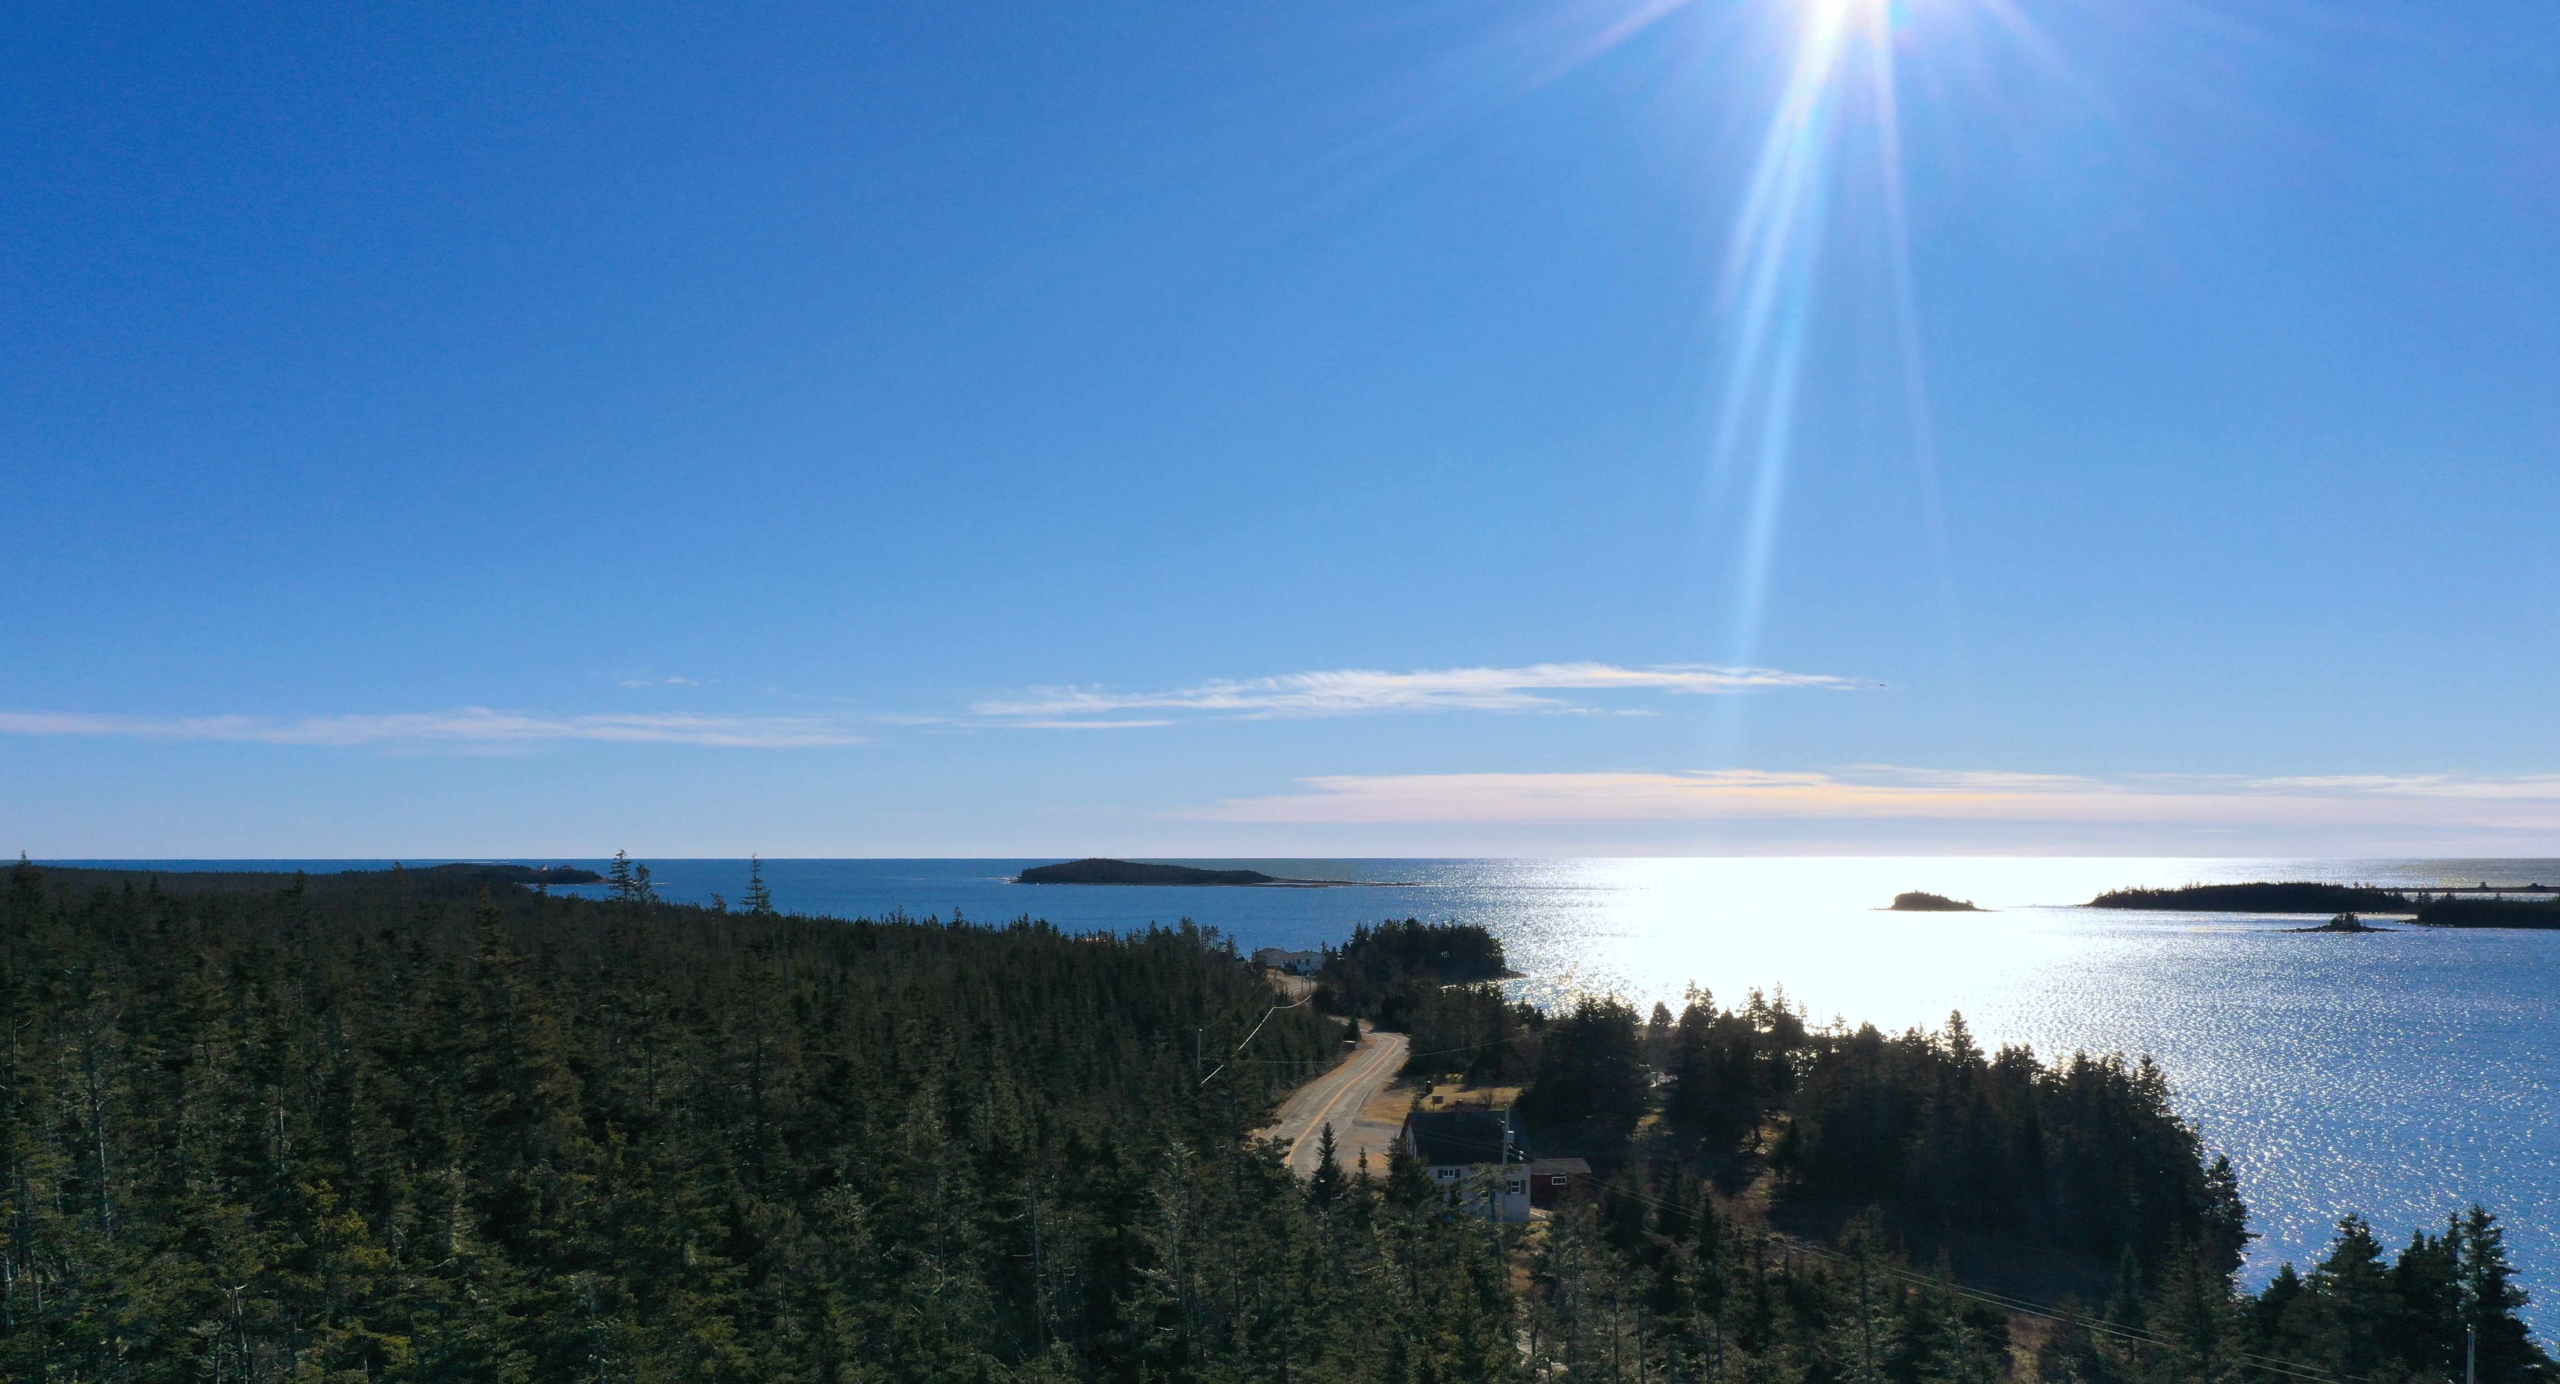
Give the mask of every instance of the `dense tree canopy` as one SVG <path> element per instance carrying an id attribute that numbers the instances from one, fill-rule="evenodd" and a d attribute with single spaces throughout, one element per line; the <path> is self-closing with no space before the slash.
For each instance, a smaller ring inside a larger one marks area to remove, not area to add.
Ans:
<path id="1" fill-rule="evenodd" d="M 1328 947 L 1318 977 L 1323 1004 L 1333 1012 L 1375 1019 L 1387 1029 L 1406 1029 L 1431 992 L 1443 986 L 1495 980 L 1509 974 L 1502 944 L 1485 928 L 1472 924 L 1423 922 L 1411 919 L 1358 926 L 1341 948 Z"/>
<path id="2" fill-rule="evenodd" d="M 2145 1064 L 1979 1053 L 1958 1023 L 1935 1035 L 1808 1029 L 1780 1002 L 1720 1011 L 1705 995 L 1649 1027 L 1606 1000 L 1547 1021 L 1470 985 L 1433 991 L 1432 1023 L 1484 1025 L 1458 1054 L 1530 1053 L 1538 1076 L 1523 1113 L 1633 1137 L 1600 1194 L 1523 1228 L 1482 1219 L 1398 1151 L 1384 1166 L 1325 1166 L 1303 1183 L 1251 1135 L 1279 1095 L 1340 1056 L 1342 1025 L 1280 996 L 1220 938 L 1187 926 L 1106 937 L 896 919 L 846 922 L 781 916 L 751 876 L 744 913 L 661 904 L 640 864 L 617 861 L 607 902 L 553 898 L 463 871 L 253 878 L 13 870 L 0 914 L 0 1379 L 39 1381 L 1116 1381 L 1973 1384 L 1977 1381 L 2447 1380 L 2469 1329 L 2485 1384 L 2540 1384 L 2550 1364 L 2524 1329 L 2498 1222 L 2478 1210 L 2390 1258 L 2353 1219 L 2325 1260 L 2250 1297 L 2232 1290 L 2240 1208 Z M 2119 1289 L 2099 1312 L 2038 1316 L 1906 1263 L 1896 1242 L 1953 1220 L 1992 1226 L 2022 1253 L 2120 1257 Z M 1778 1197 L 1866 1205 L 1828 1244 L 1779 1234 L 1708 1180 L 1751 1128 L 1785 1130 L 1768 1170 Z"/>
<path id="3" fill-rule="evenodd" d="M 1621 1001 L 1584 998 L 1570 1014 L 1548 1023 L 1542 1040 L 1535 1081 L 1521 1096 L 1517 1114 L 1554 1148 L 1612 1151 L 1623 1145 L 1645 1112 L 1648 1094 L 1644 1047 L 1634 1011 Z"/>
<path id="4" fill-rule="evenodd" d="M 1280 1001 L 1232 950 L 1191 928 L 1080 938 L 1037 924 L 838 923 L 653 905 L 638 869 L 617 869 L 621 900 L 603 903 L 457 888 L 425 871 L 237 890 L 222 881 L 54 878 L 21 867 L 0 915 L 0 1198 L 0 1379 L 888 1379 L 1177 1376 L 1281 1353 L 1299 1313 L 1337 1310 L 1307 1276 L 1323 1257 L 1287 1174 L 1244 1141 L 1276 1093 L 1335 1056 L 1340 1025 Z M 1427 1311 L 1396 1333 L 1421 1357 L 1443 1348 Z M 1215 1059 L 1260 1025 L 1249 1049 L 1205 1086 L 1194 1049 Z"/>

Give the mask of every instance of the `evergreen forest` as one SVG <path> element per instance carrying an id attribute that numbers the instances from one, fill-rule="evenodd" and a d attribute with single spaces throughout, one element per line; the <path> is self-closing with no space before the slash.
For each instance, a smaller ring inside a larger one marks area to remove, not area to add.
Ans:
<path id="1" fill-rule="evenodd" d="M 1293 1178 L 1259 1128 L 1280 1096 L 1345 1053 L 1346 1019 L 1283 996 L 1222 937 L 1187 925 L 1108 935 L 895 918 L 847 921 L 783 915 L 754 878 L 734 910 L 662 903 L 642 867 L 618 861 L 602 901 L 455 870 L 248 878 L 43 869 L 18 863 L 0 905 L 0 1379 L 35 1381 L 971 1381 L 1869 1383 L 2460 1380 L 2467 1337 L 2487 1384 L 2547 1379 L 2494 1216 L 2477 1210 L 2391 1254 L 2352 1217 L 2322 1261 L 2249 1294 L 2235 1285 L 2245 1221 L 2227 1166 L 2209 1162 L 2148 1063 L 1979 1051 L 1958 1020 L 1934 1034 L 1808 1028 L 1782 1001 L 1635 1011 L 1605 999 L 1543 1017 L 1485 988 L 1406 985 L 1441 949 L 1396 961 L 1380 994 L 1408 993 L 1421 1068 L 1525 1080 L 1519 1115 L 1541 1139 L 1591 1150 L 1601 1187 L 1523 1226 L 1486 1220 L 1403 1157 Z M 1967 1267 L 1987 1243 L 2067 1289 L 2035 1300 L 1988 1287 Z"/>
<path id="2" fill-rule="evenodd" d="M 1330 1012 L 1372 1019 L 1391 1029 L 1407 1028 L 1417 1008 L 1429 1002 L 1429 993 L 1448 985 L 1496 980 L 1509 974 L 1501 942 L 1478 924 L 1426 923 L 1410 918 L 1357 927 L 1341 948 L 1327 947 L 1318 973 L 1319 1003 Z"/>

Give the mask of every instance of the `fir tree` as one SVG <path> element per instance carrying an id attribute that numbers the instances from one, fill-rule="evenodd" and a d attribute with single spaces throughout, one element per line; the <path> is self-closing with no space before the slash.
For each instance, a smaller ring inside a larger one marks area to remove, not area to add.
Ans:
<path id="1" fill-rule="evenodd" d="M 2321 1313 L 2320 1333 L 2325 1339 L 2323 1366 L 2351 1378 L 2373 1372 L 2383 1361 L 2383 1335 L 2391 1316 L 2387 1257 L 2363 1218 L 2351 1215 L 2341 1220 L 2336 1240 L 2309 1278 L 2309 1293 Z"/>
<path id="2" fill-rule="evenodd" d="M 1318 1167 L 1309 1179 L 1308 1196 L 1311 1202 L 1320 1207 L 1329 1207 L 1341 1198 L 1346 1189 L 1346 1180 L 1339 1163 L 1337 1144 L 1333 1126 L 1328 1120 L 1320 1131 Z"/>
<path id="3" fill-rule="evenodd" d="M 2529 1330 L 2515 1312 L 2530 1301 L 2528 1294 L 2513 1284 L 2513 1270 L 2504 1246 L 2504 1230 L 2492 1214 L 2475 1204 L 2459 1222 L 2458 1273 L 2462 1320 L 2475 1334 L 2478 1377 L 2487 1384 L 2543 1379 L 2551 1373 L 2551 1362 L 2531 1339 Z"/>

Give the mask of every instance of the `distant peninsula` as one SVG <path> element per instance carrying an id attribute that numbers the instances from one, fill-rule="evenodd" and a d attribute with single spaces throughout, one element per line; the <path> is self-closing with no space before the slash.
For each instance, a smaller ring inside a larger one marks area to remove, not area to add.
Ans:
<path id="1" fill-rule="evenodd" d="M 2126 888 L 2103 893 L 2086 905 L 2095 908 L 2182 912 L 2240 912 L 2312 914 L 2371 913 L 2411 913 L 2416 905 L 2398 890 L 2308 882 L 2255 882 L 2232 884 L 2190 885 L 2177 888 Z"/>
<path id="2" fill-rule="evenodd" d="M 2560 901 L 2440 897 L 2419 904 L 2414 921 L 2421 926 L 2440 928 L 2560 929 Z"/>
<path id="3" fill-rule="evenodd" d="M 1100 858 L 1090 858 L 1067 863 L 1027 868 L 1013 882 L 1021 884 L 1082 884 L 1164 886 L 1315 887 L 1345 887 L 1374 883 L 1370 881 L 1281 878 L 1252 870 L 1216 870 L 1165 864 L 1142 863 Z"/>
<path id="4" fill-rule="evenodd" d="M 500 882 L 530 886 L 543 885 L 582 885 L 603 883 L 605 876 L 591 870 L 563 865 L 546 867 L 466 862 L 448 865 L 426 867 L 414 872 L 422 874 L 451 874 L 493 883 Z"/>
<path id="5" fill-rule="evenodd" d="M 1925 912 L 1975 912 L 1984 911 L 1971 901 L 1960 901 L 1941 895 L 1920 891 L 1898 893 L 1888 911 Z"/>
<path id="6" fill-rule="evenodd" d="M 396 862 L 390 869 L 358 869 L 316 874 L 300 871 L 260 871 L 174 870 L 47 866 L 44 873 L 57 884 L 89 890 L 122 887 L 185 895 L 254 895 L 283 891 L 322 897 L 368 894 L 388 886 L 421 897 L 468 900 L 485 888 L 502 894 L 509 887 L 575 886 L 601 883 L 605 877 L 594 871 L 569 865 L 536 866 L 486 862 L 456 862 L 426 866 L 405 866 Z"/>
<path id="7" fill-rule="evenodd" d="M 2133 888 L 2110 891 L 2092 900 L 2088 907 L 2176 912 L 2228 912 L 2274 914 L 2332 914 L 2331 924 L 2294 931 L 2388 931 L 2362 926 L 2358 913 L 2409 916 L 2417 925 L 2430 928 L 2560 930 L 2560 899 L 2499 897 L 2507 892 L 2547 895 L 2557 892 L 2541 884 L 2400 890 L 2309 882 L 2258 882 L 2192 886 L 2170 889 Z"/>

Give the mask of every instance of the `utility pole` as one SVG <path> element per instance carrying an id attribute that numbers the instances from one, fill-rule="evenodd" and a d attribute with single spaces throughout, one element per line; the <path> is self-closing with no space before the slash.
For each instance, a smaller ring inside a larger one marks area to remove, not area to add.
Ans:
<path id="1" fill-rule="evenodd" d="M 1034 1306 L 1038 1342 L 1042 1351 L 1047 1349 L 1045 1287 L 1041 1269 L 1041 1257 L 1036 1180 L 1033 1174 L 1026 1169 L 1026 1199 L 1030 1224 Z"/>
<path id="2" fill-rule="evenodd" d="M 2466 1384 L 2477 1384 L 2476 1367 L 2476 1326 L 2466 1326 Z"/>
<path id="3" fill-rule="evenodd" d="M 1513 1130 L 1510 1126 L 1510 1110 L 1503 1110 L 1503 1181 L 1499 1185 L 1506 1198 L 1510 1193 L 1510 1148 L 1513 1144 Z M 1521 1187 L 1528 1187 L 1528 1149 L 1521 1149 Z M 1521 1218 L 1528 1219 L 1528 1210 L 1521 1210 Z"/>

